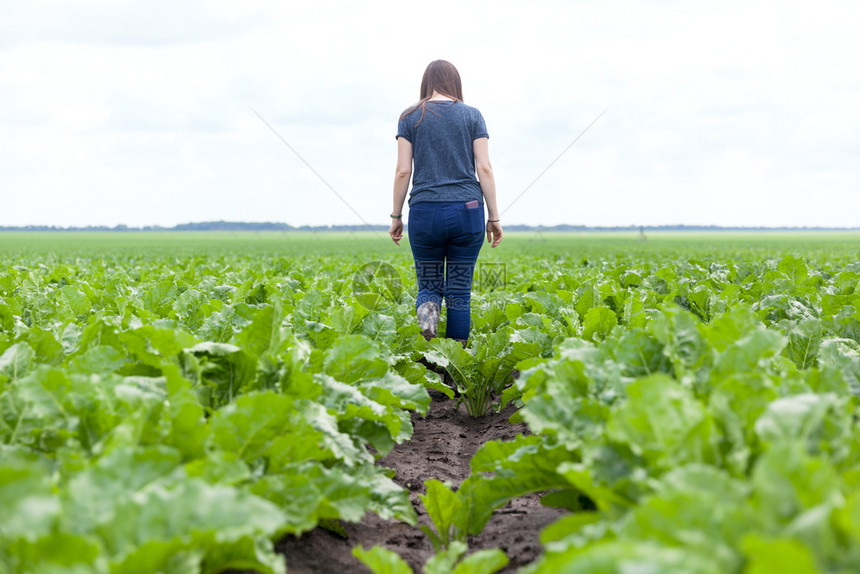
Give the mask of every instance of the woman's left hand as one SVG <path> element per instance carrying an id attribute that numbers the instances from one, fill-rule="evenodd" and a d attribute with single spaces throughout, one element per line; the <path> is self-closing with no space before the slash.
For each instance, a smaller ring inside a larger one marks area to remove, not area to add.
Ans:
<path id="1" fill-rule="evenodd" d="M 491 247 L 493 248 L 497 247 L 502 240 L 503 234 L 501 225 L 499 221 L 487 221 L 486 227 L 487 241 L 492 243 Z"/>
<path id="2" fill-rule="evenodd" d="M 394 242 L 395 244 L 399 246 L 399 243 L 402 238 L 403 230 L 403 223 L 402 219 L 392 219 L 391 225 L 389 230 L 389 234 Z"/>

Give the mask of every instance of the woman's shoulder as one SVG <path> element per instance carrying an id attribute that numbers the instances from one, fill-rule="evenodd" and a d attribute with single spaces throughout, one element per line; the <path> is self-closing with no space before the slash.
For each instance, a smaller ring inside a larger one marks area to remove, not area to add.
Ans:
<path id="1" fill-rule="evenodd" d="M 462 106 L 463 113 L 468 115 L 473 118 L 482 117 L 481 113 L 477 107 L 471 106 L 462 102 L 457 102 L 457 105 Z"/>
<path id="2" fill-rule="evenodd" d="M 416 102 L 403 110 L 400 115 L 401 119 L 406 117 L 410 115 L 421 108 L 421 102 Z"/>

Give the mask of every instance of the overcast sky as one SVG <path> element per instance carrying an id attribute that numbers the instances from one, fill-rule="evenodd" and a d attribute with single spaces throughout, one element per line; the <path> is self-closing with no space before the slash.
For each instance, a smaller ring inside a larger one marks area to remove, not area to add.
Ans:
<path id="1" fill-rule="evenodd" d="M 0 0 L 0 225 L 162 225 L 211 220 L 279 221 L 297 225 L 388 223 L 396 149 L 396 122 L 401 111 L 416 100 L 425 65 L 437 57 L 451 61 L 461 71 L 465 102 L 480 109 L 486 119 L 503 223 L 614 225 L 706 224 L 724 225 L 859 226 L 860 220 L 860 1 L 549 1 L 425 2 L 140 0 L 62 1 Z M 360 220 L 251 110 L 255 109 L 360 214 Z M 605 115 L 506 212 L 506 207 L 607 107 Z"/>

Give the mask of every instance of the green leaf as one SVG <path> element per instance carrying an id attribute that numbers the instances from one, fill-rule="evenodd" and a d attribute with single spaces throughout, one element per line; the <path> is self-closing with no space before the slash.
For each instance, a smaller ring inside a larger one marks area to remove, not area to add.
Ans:
<path id="1" fill-rule="evenodd" d="M 210 424 L 212 429 L 211 442 L 217 448 L 234 453 L 241 459 L 252 465 L 264 457 L 268 458 L 272 472 L 280 472 L 280 466 L 292 461 L 325 456 L 320 450 L 321 437 L 312 431 L 296 411 L 296 403 L 288 397 L 269 391 L 252 393 L 242 396 L 213 414 Z"/>
<path id="2" fill-rule="evenodd" d="M 460 558 L 467 550 L 467 545 L 462 542 L 456 541 L 451 543 L 448 549 L 436 554 L 426 562 L 424 569 L 424 574 L 444 574 L 453 573 L 456 564 Z"/>
<path id="3" fill-rule="evenodd" d="M 632 452 L 643 457 L 655 471 L 666 470 L 687 462 L 706 462 L 713 463 L 717 461 L 716 432 L 712 418 L 702 404 L 692 397 L 688 391 L 666 375 L 660 374 L 633 382 L 627 387 L 628 400 L 610 415 L 607 430 L 610 439 L 628 445 Z"/>
<path id="4" fill-rule="evenodd" d="M 771 574 L 775 572 L 790 572 L 794 574 L 821 574 L 822 571 L 817 568 L 814 557 L 810 550 L 797 540 L 767 538 L 756 535 L 751 535 L 743 541 L 743 549 L 748 558 L 744 574 Z"/>
<path id="5" fill-rule="evenodd" d="M 84 317 L 90 312 L 92 304 L 83 292 L 76 286 L 70 284 L 62 287 L 53 294 L 58 306 L 58 311 L 62 311 L 63 315 L 70 318 Z"/>
<path id="6" fill-rule="evenodd" d="M 585 316 L 591 308 L 600 303 L 599 299 L 599 295 L 595 290 L 592 285 L 585 285 L 579 290 L 576 304 L 575 305 L 575 309 L 579 316 Z"/>
<path id="7" fill-rule="evenodd" d="M 337 459 L 342 461 L 348 466 L 364 463 L 372 462 L 372 458 L 365 448 L 361 447 L 356 438 L 340 430 L 337 418 L 322 405 L 309 401 L 302 401 L 295 406 L 301 413 L 303 420 L 294 419 L 291 434 L 299 433 L 306 438 L 301 446 L 290 437 L 286 438 L 287 443 L 277 445 L 281 450 L 275 460 L 301 460 L 303 455 L 309 458 L 328 458 L 326 453 L 330 453 Z M 309 438 L 317 438 L 318 443 L 313 443 Z M 317 437 L 306 425 L 318 433 Z M 289 457 L 282 456 L 287 453 L 291 453 Z"/>
<path id="8" fill-rule="evenodd" d="M 666 547 L 651 541 L 623 540 L 600 543 L 583 548 L 570 547 L 556 552 L 549 552 L 532 567 L 528 572 L 540 574 L 555 574 L 560 572 L 582 574 L 625 574 L 632 572 L 671 574 L 725 574 L 708 554 L 700 554 L 681 548 Z"/>
<path id="9" fill-rule="evenodd" d="M 441 551 L 446 547 L 447 543 L 443 541 L 434 529 L 429 526 L 423 525 L 419 525 L 418 528 L 426 535 L 432 546 L 433 550 L 437 553 Z"/>
<path id="10" fill-rule="evenodd" d="M 514 498 L 530 493 L 546 490 L 570 488 L 570 482 L 557 471 L 560 464 L 571 459 L 572 455 L 562 446 L 546 446 L 536 438 L 526 437 L 507 444 L 491 441 L 480 449 L 473 460 L 473 473 L 461 486 L 456 495 L 462 501 L 461 515 L 456 520 L 458 527 L 475 536 L 481 532 L 495 509 L 499 508 Z M 482 476 L 479 471 L 493 471 L 493 477 Z"/>
<path id="11" fill-rule="evenodd" d="M 154 369 L 159 369 L 164 362 L 175 363 L 185 347 L 194 345 L 195 339 L 171 323 L 161 324 L 145 325 L 129 331 L 120 332 L 117 337 L 123 351 L 132 357 L 138 362 Z M 205 348 L 205 344 L 200 348 L 201 352 Z"/>
<path id="12" fill-rule="evenodd" d="M 725 466 L 737 475 L 746 475 L 751 457 L 758 454 L 761 446 L 754 430 L 755 422 L 767 408 L 769 404 L 779 396 L 775 382 L 765 374 L 760 372 L 747 373 L 743 372 L 716 379 L 709 401 L 709 408 L 717 426 L 724 438 Z"/>
<path id="13" fill-rule="evenodd" d="M 350 305 L 334 309 L 328 321 L 334 329 L 343 334 L 352 334 L 357 329 L 361 327 L 363 322 L 371 313 L 367 308 L 361 305 Z M 383 325 L 377 325 L 377 327 L 387 328 L 394 327 L 393 323 L 384 322 Z M 374 300 L 370 308 L 377 302 Z M 374 317 L 380 316 L 375 314 Z"/>
<path id="14" fill-rule="evenodd" d="M 663 476 L 655 487 L 654 494 L 646 497 L 632 510 L 630 518 L 623 523 L 618 532 L 621 538 L 658 541 L 662 544 L 692 550 L 702 555 L 710 555 L 722 572 L 740 571 L 743 559 L 737 549 L 744 534 L 759 527 L 758 521 L 748 505 L 750 486 L 709 465 L 691 464 L 675 469 Z"/>
<path id="15" fill-rule="evenodd" d="M 0 332 L 4 333 L 8 336 L 12 334 L 15 326 L 15 316 L 11 308 L 4 303 L 0 303 Z"/>
<path id="16" fill-rule="evenodd" d="M 700 324 L 693 314 L 673 306 L 667 306 L 654 316 L 647 326 L 648 331 L 663 347 L 663 352 L 673 365 L 675 378 L 680 379 L 703 363 L 709 357 L 708 348 L 700 333 L 698 328 Z"/>
<path id="17" fill-rule="evenodd" d="M 204 318 L 204 314 L 203 307 L 208 299 L 201 291 L 191 288 L 184 291 L 177 297 L 173 304 L 173 308 L 177 316 L 181 321 L 184 326 L 193 331 L 197 330 L 202 325 Z"/>
<path id="18" fill-rule="evenodd" d="M 19 381 L 13 392 L 0 396 L 0 434 L 5 435 L 7 441 L 25 444 L 43 451 L 53 451 L 73 440 L 86 449 L 101 452 L 112 446 L 158 441 L 160 435 L 159 420 L 166 396 L 163 379 L 144 377 L 97 376 L 67 375 L 64 370 L 40 367 Z"/>
<path id="19" fill-rule="evenodd" d="M 67 366 L 70 371 L 82 374 L 89 374 L 93 373 L 104 374 L 116 372 L 126 363 L 121 353 L 113 347 L 107 346 L 93 346 L 82 353 L 72 357 L 68 362 Z"/>
<path id="20" fill-rule="evenodd" d="M 382 425 L 388 433 L 389 440 L 400 442 L 410 437 L 412 429 L 408 416 L 400 416 L 404 411 L 383 405 L 365 396 L 360 389 L 348 384 L 344 384 L 326 375 L 315 375 L 313 380 L 321 385 L 324 391 L 321 401 L 329 408 L 336 412 L 339 421 L 348 421 L 356 419 L 359 424 L 365 421 Z"/>
<path id="21" fill-rule="evenodd" d="M 573 487 L 580 491 L 600 510 L 606 512 L 614 512 L 634 506 L 627 491 L 631 489 L 626 483 L 630 482 L 629 476 L 635 468 L 626 461 L 617 458 L 608 464 L 600 458 L 617 457 L 617 453 L 610 448 L 603 448 L 595 453 L 598 458 L 594 466 L 581 463 L 566 461 L 559 463 L 556 468 L 556 472 L 566 483 L 566 488 Z"/>
<path id="22" fill-rule="evenodd" d="M 551 371 L 542 385 L 535 389 L 535 393 L 520 412 L 532 431 L 538 433 L 555 435 L 562 442 L 570 448 L 581 448 L 604 433 L 605 422 L 609 417 L 609 409 L 601 400 L 588 396 L 597 385 L 590 377 L 599 373 L 588 357 L 581 355 L 581 359 L 563 359 L 554 364 Z"/>
<path id="23" fill-rule="evenodd" d="M 805 393 L 775 400 L 768 405 L 765 411 L 755 422 L 755 432 L 764 444 L 804 444 L 811 454 L 827 453 L 837 460 L 841 457 L 839 451 L 848 447 L 847 443 L 850 439 L 853 422 L 853 408 L 846 408 L 846 400 L 833 394 L 821 394 Z"/>
<path id="24" fill-rule="evenodd" d="M 47 330 L 37 326 L 32 326 L 21 339 L 26 341 L 31 347 L 34 353 L 34 357 L 38 357 L 39 362 L 44 364 L 57 365 L 64 359 L 64 346 L 58 341 L 53 329 Z M 0 357 L 0 364 L 2 360 Z"/>
<path id="25" fill-rule="evenodd" d="M 421 414 L 425 414 L 430 404 L 430 397 L 423 386 L 413 384 L 404 378 L 387 370 L 383 376 L 375 380 L 360 384 L 361 392 L 370 399 L 386 406 L 390 406 L 402 409 L 415 410 Z"/>
<path id="26" fill-rule="evenodd" d="M 860 542 L 860 490 L 854 490 L 848 497 L 843 507 L 838 510 L 836 514 L 836 520 L 842 530 L 850 536 L 855 546 Z"/>
<path id="27" fill-rule="evenodd" d="M 45 466 L 34 462 L 28 463 L 22 463 L 0 466 L 0 522 L 4 538 L 13 539 L 17 537 L 27 538 L 33 540 L 50 533 L 60 513 L 60 502 L 53 492 Z"/>
<path id="28" fill-rule="evenodd" d="M 223 343 L 205 342 L 186 349 L 186 353 L 196 358 L 199 364 L 201 379 L 206 386 L 208 392 L 205 396 L 206 406 L 216 407 L 229 402 L 239 395 L 246 385 L 254 380 L 256 364 L 245 352 L 235 346 Z"/>
<path id="29" fill-rule="evenodd" d="M 601 306 L 589 308 L 584 318 L 582 338 L 591 341 L 597 341 L 605 339 L 607 336 L 617 324 L 617 318 L 615 313 L 607 307 Z"/>
<path id="30" fill-rule="evenodd" d="M 276 321 L 275 310 L 273 306 L 265 306 L 257 311 L 254 315 L 250 323 L 243 328 L 236 337 L 237 342 L 239 347 L 243 349 L 250 357 L 258 357 L 262 355 L 272 346 L 273 340 L 277 338 L 277 330 L 279 326 Z"/>
<path id="31" fill-rule="evenodd" d="M 758 459 L 753 470 L 752 479 L 754 490 L 753 503 L 763 521 L 773 529 L 786 526 L 804 512 L 820 505 L 834 504 L 841 499 L 840 480 L 832 464 L 825 460 L 808 456 L 802 445 L 790 444 L 783 444 L 769 449 Z"/>
<path id="32" fill-rule="evenodd" d="M 25 376 L 31 369 L 35 358 L 35 354 L 31 347 L 25 342 L 19 342 L 6 349 L 0 357 L 0 375 L 3 375 L 13 382 Z"/>
<path id="33" fill-rule="evenodd" d="M 6 566 L 11 563 L 11 572 L 36 572 L 42 574 L 88 574 L 106 572 L 101 546 L 94 537 L 77 536 L 63 533 L 53 533 L 36 539 L 20 538 L 12 542 L 8 539 L 4 549 L 0 544 L 0 555 L 5 554 Z"/>
<path id="34" fill-rule="evenodd" d="M 519 362 L 532 357 L 538 357 L 542 354 L 544 344 L 551 349 L 551 342 L 547 336 L 534 328 L 515 330 L 509 327 L 500 330 L 492 334 L 479 344 L 478 352 L 475 358 L 478 373 L 484 380 L 489 381 L 496 393 L 501 392 L 508 383 L 512 382 L 512 372 Z"/>
<path id="35" fill-rule="evenodd" d="M 418 494 L 436 530 L 439 542 L 442 550 L 447 548 L 452 537 L 452 528 L 454 528 L 453 536 L 458 536 L 458 530 L 455 524 L 456 519 L 461 512 L 462 503 L 450 487 L 435 479 L 425 481 L 426 494 Z M 438 552 L 440 548 L 433 548 Z"/>
<path id="36" fill-rule="evenodd" d="M 198 403 L 197 398 L 191 390 L 191 384 L 180 375 L 178 367 L 173 366 L 164 369 L 167 376 L 167 383 L 170 394 L 162 418 L 163 424 L 167 429 L 166 434 L 161 437 L 164 444 L 178 449 L 186 460 L 203 457 L 207 442 L 212 430 L 211 425 L 207 424 L 205 409 Z"/>
<path id="37" fill-rule="evenodd" d="M 650 375 L 660 372 L 672 373 L 671 364 L 663 353 L 663 347 L 656 339 L 643 330 L 633 329 L 623 333 L 615 344 L 608 347 L 618 365 L 622 368 L 625 375 L 636 378 Z"/>
<path id="38" fill-rule="evenodd" d="M 464 349 L 460 343 L 451 339 L 437 338 L 430 341 L 428 345 L 430 349 L 424 353 L 425 359 L 431 363 L 443 368 L 448 372 L 461 389 L 465 389 L 471 387 L 471 375 L 474 368 L 475 359 L 469 352 Z"/>
<path id="39" fill-rule="evenodd" d="M 121 517 L 121 508 L 133 498 L 136 492 L 145 490 L 147 486 L 166 478 L 178 468 L 180 463 L 179 453 L 172 449 L 159 447 L 146 449 L 119 448 L 100 458 L 89 468 L 73 476 L 63 494 L 64 512 L 62 516 L 63 528 L 67 533 L 90 533 L 101 525 Z"/>
<path id="40" fill-rule="evenodd" d="M 363 546 L 354 546 L 352 553 L 356 557 L 375 574 L 413 574 L 412 568 L 396 553 L 390 550 L 385 549 L 379 546 L 375 546 L 368 550 L 364 550 Z"/>
<path id="41" fill-rule="evenodd" d="M 352 522 L 360 521 L 368 509 L 374 511 L 384 520 L 396 518 L 412 525 L 417 522 L 417 517 L 405 491 L 385 476 L 384 470 L 371 464 L 350 469 L 339 467 L 328 469 L 314 462 L 292 467 L 283 474 L 267 474 L 251 488 L 253 493 L 275 503 L 285 511 L 285 517 L 281 532 L 298 534 L 314 528 L 320 519 L 340 519 Z"/>
<path id="42" fill-rule="evenodd" d="M 185 472 L 190 477 L 199 477 L 211 484 L 238 485 L 250 480 L 252 476 L 248 466 L 232 452 L 218 450 L 206 454 L 204 458 L 198 458 L 185 465 Z"/>
<path id="43" fill-rule="evenodd" d="M 718 298 L 711 289 L 705 285 L 699 285 L 687 292 L 687 295 L 691 310 L 703 321 L 710 321 L 712 312 L 712 305 Z"/>
<path id="44" fill-rule="evenodd" d="M 627 299 L 624 304 L 622 316 L 622 322 L 629 328 L 640 328 L 645 326 L 647 322 L 647 316 L 645 310 L 645 305 L 641 299 L 634 294 Z"/>
<path id="45" fill-rule="evenodd" d="M 351 384 L 362 381 L 382 377 L 388 369 L 388 365 L 380 356 L 379 350 L 370 339 L 362 335 L 348 335 L 340 338 L 326 354 L 323 364 L 326 373 L 341 382 Z"/>
<path id="46" fill-rule="evenodd" d="M 802 258 L 790 254 L 783 257 L 778 266 L 778 270 L 796 284 L 802 284 L 809 276 L 809 269 L 806 261 Z"/>
<path id="47" fill-rule="evenodd" d="M 446 395 L 449 399 L 453 399 L 455 395 L 453 389 L 443 383 L 441 375 L 427 369 L 422 365 L 411 360 L 404 360 L 396 364 L 394 368 L 399 374 L 414 384 L 419 384 L 423 386 L 427 389 L 432 389 L 441 392 Z"/>
<path id="48" fill-rule="evenodd" d="M 99 532 L 114 559 L 113 564 L 124 572 L 146 573 L 160 570 L 168 559 L 180 552 L 195 548 L 209 549 L 250 538 L 267 536 L 277 531 L 284 520 L 284 514 L 272 504 L 246 492 L 220 485 L 209 485 L 200 480 L 190 479 L 142 491 L 134 498 L 122 505 L 116 517 L 100 526 Z M 245 544 L 248 554 L 240 561 L 253 569 L 260 562 L 257 558 L 257 545 Z M 234 554 L 228 564 L 210 564 L 214 571 L 240 562 Z"/>
<path id="49" fill-rule="evenodd" d="M 576 489 L 568 489 L 551 492 L 542 496 L 540 502 L 542 506 L 554 508 L 563 508 L 572 512 L 576 512 L 582 510 L 582 500 L 581 502 L 582 493 Z"/>
<path id="50" fill-rule="evenodd" d="M 784 352 L 800 369 L 805 369 L 818 366 L 818 353 L 821 346 L 823 335 L 823 328 L 820 320 L 814 319 L 805 319 L 788 328 L 786 332 L 788 339 Z"/>
<path id="51" fill-rule="evenodd" d="M 597 512 L 578 512 L 564 516 L 555 522 L 546 527 L 541 533 L 540 539 L 542 544 L 547 545 L 552 542 L 561 540 L 576 534 L 584 528 L 597 523 L 602 519 L 601 514 Z"/>
<path id="52" fill-rule="evenodd" d="M 720 353 L 737 344 L 737 341 L 752 333 L 763 325 L 759 319 L 747 305 L 738 305 L 711 321 L 709 325 L 705 326 L 700 330 L 703 336 L 710 346 Z"/>
<path id="53" fill-rule="evenodd" d="M 492 574 L 507 566 L 509 561 L 503 550 L 498 548 L 481 550 L 467 556 L 460 561 L 453 570 L 453 574 Z"/>

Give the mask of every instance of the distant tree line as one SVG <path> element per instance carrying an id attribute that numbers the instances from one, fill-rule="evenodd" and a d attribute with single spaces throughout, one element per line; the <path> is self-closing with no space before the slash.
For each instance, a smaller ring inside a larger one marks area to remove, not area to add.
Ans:
<path id="1" fill-rule="evenodd" d="M 353 232 L 358 231 L 388 231 L 388 226 L 379 225 L 292 226 L 286 223 L 270 222 L 239 222 L 215 221 L 178 224 L 172 227 L 154 226 L 133 227 L 121 224 L 113 227 L 105 226 L 68 227 L 52 226 L 0 226 L 0 231 L 35 232 L 131 232 L 183 231 L 279 231 L 283 232 L 296 231 L 326 232 L 337 231 Z M 615 232 L 704 231 L 845 231 L 859 231 L 859 227 L 768 227 L 764 226 L 746 227 L 735 226 L 731 227 L 713 226 L 679 225 L 645 226 L 592 226 L 563 224 L 552 226 L 509 225 L 504 226 L 505 231 L 559 232 Z"/>

